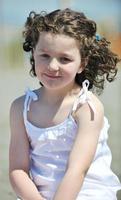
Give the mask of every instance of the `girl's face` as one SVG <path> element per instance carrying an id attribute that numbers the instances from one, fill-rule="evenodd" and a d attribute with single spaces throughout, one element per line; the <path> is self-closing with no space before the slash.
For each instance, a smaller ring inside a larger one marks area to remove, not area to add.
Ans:
<path id="1" fill-rule="evenodd" d="M 75 84 L 75 77 L 77 73 L 81 73 L 82 71 L 81 62 L 81 58 L 79 48 L 76 40 L 68 36 L 64 35 L 55 34 L 44 32 L 40 34 L 39 40 L 34 50 L 35 70 L 37 77 L 42 84 L 43 84 L 45 88 L 52 89 L 61 89 L 67 87 L 67 88 Z"/>

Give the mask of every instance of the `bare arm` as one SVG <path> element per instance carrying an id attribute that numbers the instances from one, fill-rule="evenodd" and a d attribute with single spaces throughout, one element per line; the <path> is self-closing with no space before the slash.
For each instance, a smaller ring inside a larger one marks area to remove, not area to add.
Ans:
<path id="1" fill-rule="evenodd" d="M 94 119 L 91 119 L 91 111 L 88 105 L 86 104 L 81 107 L 78 112 L 77 117 L 77 122 L 79 127 L 76 139 L 69 157 L 68 166 L 67 170 L 63 179 L 59 186 L 55 195 L 54 200 L 75 200 L 83 184 L 84 178 L 90 166 L 95 154 L 99 136 L 103 123 L 103 108 L 101 104 L 97 102 L 96 108 L 97 112 L 95 114 Z"/>
<path id="2" fill-rule="evenodd" d="M 23 121 L 23 113 L 22 115 L 23 109 L 23 102 L 24 98 L 23 97 L 14 101 L 11 107 L 10 112 L 10 121 L 11 137 L 9 151 L 9 175 L 11 184 L 15 192 L 21 199 L 26 200 L 42 200 L 44 199 L 39 193 L 35 185 L 32 181 L 29 176 L 29 142 L 26 133 Z"/>

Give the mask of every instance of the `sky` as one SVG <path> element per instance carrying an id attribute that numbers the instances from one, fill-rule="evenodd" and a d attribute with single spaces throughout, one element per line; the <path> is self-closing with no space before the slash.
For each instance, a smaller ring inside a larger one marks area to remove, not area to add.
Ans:
<path id="1" fill-rule="evenodd" d="M 15 26 L 23 26 L 23 25 L 26 20 L 26 18 L 31 10 L 35 10 L 35 11 L 39 12 L 43 10 L 49 11 L 49 12 L 59 8 L 62 8 L 62 4 L 64 1 L 65 7 L 69 7 L 76 10 L 82 11 L 89 17 L 96 20 L 96 21 L 107 18 L 107 16 L 111 15 L 111 19 L 115 19 L 118 23 L 121 28 L 120 9 L 121 5 L 121 1 L 119 0 L 0 0 L 0 24 L 10 25 Z"/>

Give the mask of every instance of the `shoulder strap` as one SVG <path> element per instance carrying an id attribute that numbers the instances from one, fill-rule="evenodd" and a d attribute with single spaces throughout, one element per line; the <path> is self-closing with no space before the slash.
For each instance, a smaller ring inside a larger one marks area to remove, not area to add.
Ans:
<path id="1" fill-rule="evenodd" d="M 38 98 L 35 92 L 32 91 L 28 88 L 25 92 L 25 97 L 24 106 L 24 110 L 23 111 L 24 121 L 28 120 L 27 119 L 27 112 L 28 112 L 30 108 L 30 104 L 32 100 L 34 101 L 38 100 Z"/>
<path id="2" fill-rule="evenodd" d="M 83 105 L 84 103 L 88 103 L 94 113 L 95 113 L 95 108 L 93 103 L 89 96 L 89 92 L 88 89 L 89 85 L 89 81 L 87 80 L 85 80 L 82 84 L 82 88 L 77 97 L 77 99 L 76 99 L 72 108 L 72 113 L 73 113 L 78 109 L 76 108 L 80 105 Z"/>

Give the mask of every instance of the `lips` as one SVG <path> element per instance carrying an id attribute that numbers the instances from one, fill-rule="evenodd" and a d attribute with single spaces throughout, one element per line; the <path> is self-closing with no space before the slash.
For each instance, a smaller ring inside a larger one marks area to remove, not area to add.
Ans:
<path id="1" fill-rule="evenodd" d="M 44 72 L 44 76 L 51 78 L 55 79 L 53 78 L 57 79 L 55 78 L 60 78 L 62 76 L 56 76 L 52 74 L 45 74 Z"/>

